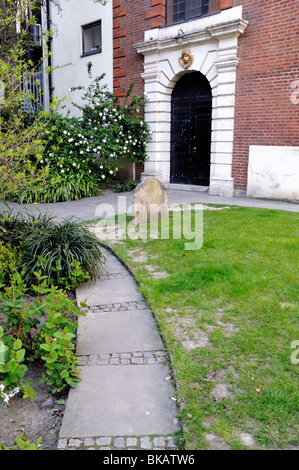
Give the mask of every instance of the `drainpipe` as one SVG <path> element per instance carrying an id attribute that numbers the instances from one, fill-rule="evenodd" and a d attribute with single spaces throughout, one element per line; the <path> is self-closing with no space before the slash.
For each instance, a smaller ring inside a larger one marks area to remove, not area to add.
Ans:
<path id="1" fill-rule="evenodd" d="M 51 27 L 50 8 L 50 0 L 46 0 L 46 6 L 47 26 L 47 31 L 50 31 Z M 53 95 L 52 78 L 52 73 L 50 69 L 48 79 L 49 81 L 49 99 L 50 103 L 51 103 Z M 47 41 L 48 53 L 49 53 L 48 60 L 48 64 L 49 68 L 51 68 L 52 64 L 51 51 L 51 38 L 49 37 Z"/>

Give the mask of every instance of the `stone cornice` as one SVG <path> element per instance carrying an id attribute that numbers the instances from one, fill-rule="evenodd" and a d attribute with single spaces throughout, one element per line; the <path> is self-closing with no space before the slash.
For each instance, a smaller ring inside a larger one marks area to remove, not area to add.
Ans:
<path id="1" fill-rule="evenodd" d="M 229 21 L 209 26 L 205 28 L 185 34 L 183 40 L 179 45 L 176 41 L 175 37 L 168 37 L 149 40 L 134 45 L 134 46 L 138 53 L 145 55 L 164 50 L 171 49 L 180 49 L 183 47 L 189 46 L 193 44 L 198 44 L 212 39 L 220 41 L 223 38 L 238 37 L 243 34 L 248 24 L 248 22 L 242 19 L 235 19 Z"/>

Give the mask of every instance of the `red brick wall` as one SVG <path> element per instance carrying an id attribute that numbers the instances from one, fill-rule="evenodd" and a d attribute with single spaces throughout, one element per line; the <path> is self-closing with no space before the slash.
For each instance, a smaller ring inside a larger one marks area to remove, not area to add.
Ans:
<path id="1" fill-rule="evenodd" d="M 144 41 L 144 31 L 161 26 L 165 23 L 165 0 L 113 0 L 113 42 L 114 52 L 113 56 L 114 72 L 114 93 L 121 100 L 124 96 L 130 85 L 133 80 L 135 81 L 134 93 L 141 94 L 144 90 L 144 84 L 140 74 L 143 72 L 143 57 L 134 50 L 134 44 Z"/>
<path id="2" fill-rule="evenodd" d="M 247 185 L 247 172 L 249 145 L 299 146 L 299 104 L 292 104 L 291 98 L 292 92 L 291 83 L 299 79 L 299 37 L 298 0 L 234 0 L 234 6 L 243 5 L 243 19 L 248 20 L 249 24 L 244 34 L 239 41 L 239 49 L 238 54 L 240 61 L 237 71 L 236 104 L 233 162 L 233 175 L 236 189 L 245 190 Z"/>

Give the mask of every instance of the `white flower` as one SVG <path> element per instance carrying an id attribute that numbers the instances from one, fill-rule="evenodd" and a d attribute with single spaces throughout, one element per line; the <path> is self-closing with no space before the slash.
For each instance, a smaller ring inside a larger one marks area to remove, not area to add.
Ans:
<path id="1" fill-rule="evenodd" d="M 82 155 L 84 153 L 81 149 L 80 154 Z"/>
<path id="2" fill-rule="evenodd" d="M 113 175 L 113 171 L 111 170 L 108 172 L 112 175 Z"/>
<path id="3" fill-rule="evenodd" d="M 40 160 L 40 163 L 44 163 L 44 160 Z"/>
<path id="4" fill-rule="evenodd" d="M 102 179 L 105 179 L 105 175 L 102 175 Z"/>
<path id="5" fill-rule="evenodd" d="M 100 169 L 103 169 L 103 166 L 101 164 Z"/>
<path id="6" fill-rule="evenodd" d="M 76 167 L 76 163 L 74 162 L 72 165 Z"/>
<path id="7" fill-rule="evenodd" d="M 62 168 L 61 173 L 64 173 L 64 170 Z"/>
<path id="8" fill-rule="evenodd" d="M 63 132 L 66 136 L 67 132 L 65 129 Z"/>

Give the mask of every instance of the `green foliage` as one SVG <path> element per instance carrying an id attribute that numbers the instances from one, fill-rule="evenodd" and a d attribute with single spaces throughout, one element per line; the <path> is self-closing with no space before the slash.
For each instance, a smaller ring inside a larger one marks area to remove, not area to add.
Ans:
<path id="1" fill-rule="evenodd" d="M 20 25 L 21 31 L 16 35 L 16 20 L 25 14 L 23 9 L 28 7 L 24 1 L 16 10 L 16 1 L 10 0 L 1 3 L 0 14 L 0 33 L 1 37 L 0 50 L 0 82 L 4 90 L 3 94 L 0 98 L 0 197 L 4 198 L 9 194 L 27 187 L 35 181 L 39 181 L 40 186 L 45 183 L 47 176 L 47 168 L 38 169 L 35 162 L 41 158 L 43 143 L 40 138 L 40 123 L 37 119 L 28 123 L 28 113 L 22 111 L 22 104 L 26 101 L 30 101 L 33 106 L 37 103 L 30 89 L 20 86 L 25 77 L 28 82 L 36 71 L 39 64 L 34 64 L 31 60 L 27 60 L 27 51 L 30 46 L 28 31 L 29 27 L 36 22 L 34 16 L 28 19 L 26 25 Z M 31 1 L 32 8 L 37 5 L 38 1 Z"/>
<path id="2" fill-rule="evenodd" d="M 115 186 L 114 191 L 116 193 L 127 192 L 131 191 L 136 188 L 136 187 L 138 183 L 133 180 L 131 180 L 124 182 L 120 182 Z"/>
<path id="3" fill-rule="evenodd" d="M 21 248 L 23 255 L 23 263 L 26 270 L 25 279 L 28 284 L 32 283 L 35 276 L 35 272 L 41 270 L 42 275 L 46 276 L 48 284 L 62 286 L 66 288 L 75 288 L 82 280 L 90 278 L 94 280 L 99 271 L 102 258 L 100 240 L 85 227 L 67 219 L 59 223 L 53 221 L 49 218 L 47 224 L 38 230 L 33 230 L 24 237 L 21 244 Z"/>
<path id="4" fill-rule="evenodd" d="M 99 193 L 100 188 L 109 182 L 123 164 L 122 158 L 126 157 L 135 162 L 144 162 L 146 156 L 146 147 L 150 134 L 149 126 L 143 121 L 141 114 L 146 102 L 144 96 L 132 95 L 133 83 L 129 88 L 124 105 L 116 104 L 116 97 L 108 91 L 106 85 L 101 85 L 104 75 L 97 77 L 93 80 L 90 73 L 91 83 L 83 95 L 82 100 L 83 105 L 73 103 L 80 111 L 82 116 L 78 118 L 63 114 L 58 105 L 52 107 L 50 113 L 41 112 L 35 117 L 40 126 L 39 139 L 43 142 L 42 151 L 42 156 L 36 159 L 36 170 L 47 174 L 48 185 L 41 185 L 39 180 L 20 190 L 9 193 L 8 197 L 20 203 L 37 202 L 54 202 L 74 200 L 93 196 Z"/>
<path id="5" fill-rule="evenodd" d="M 27 368 L 23 363 L 25 356 L 25 348 L 22 347 L 22 341 L 19 339 L 14 339 L 13 335 L 4 336 L 3 328 L 0 325 L 0 339 L 2 347 L 2 355 L 0 365 L 0 379 L 2 383 L 3 389 L 0 393 L 0 398 L 4 391 L 6 393 L 18 387 L 17 391 L 19 391 L 19 387 L 24 390 L 26 396 L 34 397 L 33 390 L 29 391 L 29 384 L 22 380 L 27 369 Z"/>
<path id="6" fill-rule="evenodd" d="M 23 378 L 27 368 L 24 362 L 41 359 L 45 365 L 46 371 L 44 379 L 51 388 L 53 393 L 63 390 L 67 386 L 75 387 L 80 378 L 79 372 L 76 368 L 77 359 L 74 353 L 74 345 L 73 341 L 78 324 L 76 319 L 81 313 L 73 301 L 67 298 L 66 293 L 54 286 L 47 288 L 46 280 L 39 276 L 40 285 L 33 287 L 37 297 L 30 302 L 26 302 L 27 291 L 20 275 L 15 273 L 11 285 L 6 287 L 0 294 L 0 334 L 2 349 L 0 365 L 0 379 L 6 392 L 16 387 L 20 387 L 24 397 L 33 397 L 33 392 L 30 388 L 30 383 L 24 382 Z"/>
<path id="7" fill-rule="evenodd" d="M 21 264 L 21 256 L 18 250 L 9 244 L 4 244 L 0 239 L 0 284 L 6 284 L 19 265 Z"/>
<path id="8" fill-rule="evenodd" d="M 36 442 L 35 443 L 28 440 L 27 434 L 24 432 L 22 436 L 17 436 L 16 439 L 17 445 L 10 448 L 2 444 L 0 444 L 0 450 L 31 450 L 29 451 L 36 450 L 41 450 L 40 446 L 42 439 L 43 438 L 38 438 Z"/>
<path id="9" fill-rule="evenodd" d="M 43 379 L 52 389 L 53 393 L 59 392 L 64 389 L 66 385 L 75 388 L 77 383 L 80 379 L 79 371 L 76 368 L 78 360 L 74 352 L 75 348 L 73 341 L 78 324 L 76 320 L 68 318 L 71 311 L 75 317 L 79 313 L 75 307 L 73 302 L 66 298 L 64 293 L 53 286 L 48 293 L 45 300 L 47 301 L 46 310 L 47 314 L 46 321 L 42 326 L 38 339 L 40 345 L 38 353 L 44 362 L 46 369 L 46 374 L 43 375 Z M 45 290 L 43 286 L 40 291 L 44 294 Z"/>
<path id="10" fill-rule="evenodd" d="M 77 287 L 80 282 L 89 279 L 94 280 L 98 273 L 103 260 L 100 241 L 84 225 L 80 225 L 71 219 L 67 219 L 61 222 L 55 222 L 52 217 L 46 214 L 41 214 L 36 217 L 31 214 L 22 215 L 21 213 L 14 214 L 11 210 L 0 218 L 0 242 L 13 243 L 19 256 L 14 262 L 20 270 L 24 270 L 23 278 L 27 285 L 36 284 L 37 279 L 35 273 L 40 271 L 42 276 L 46 277 L 48 285 L 55 285 L 69 290 Z"/>

